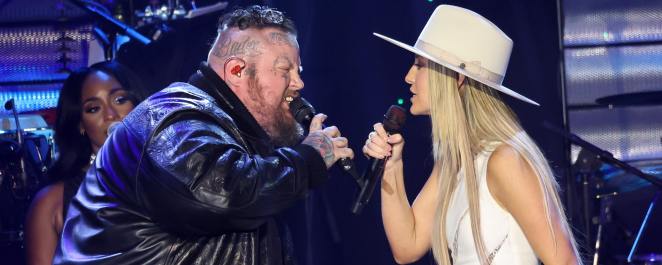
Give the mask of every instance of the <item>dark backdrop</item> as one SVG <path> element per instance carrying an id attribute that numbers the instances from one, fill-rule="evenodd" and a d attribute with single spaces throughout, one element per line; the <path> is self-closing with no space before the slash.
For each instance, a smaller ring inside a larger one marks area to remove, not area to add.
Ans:
<path id="1" fill-rule="evenodd" d="M 394 104 L 398 98 L 409 99 L 408 85 L 402 81 L 414 58 L 413 54 L 372 36 L 371 32 L 379 32 L 412 45 L 434 9 L 439 4 L 452 4 L 471 9 L 491 20 L 514 40 L 514 48 L 504 84 L 540 103 L 540 108 L 504 96 L 519 116 L 524 126 L 538 143 L 559 175 L 563 175 L 564 155 L 563 140 L 543 130 L 539 123 L 546 120 L 561 127 L 562 113 L 558 67 L 558 31 L 555 1 L 545 0 L 515 1 L 433 1 L 423 0 L 361 1 L 339 0 L 333 1 L 275 0 L 271 1 L 245 1 L 231 2 L 230 6 L 254 3 L 265 3 L 285 11 L 298 24 L 305 88 L 302 94 L 317 107 L 318 111 L 328 114 L 327 125 L 337 125 L 354 150 L 358 152 L 375 122 L 379 121 L 389 105 Z M 307 200 L 295 206 L 285 216 L 291 223 L 297 257 L 301 264 L 394 264 L 382 226 L 378 191 L 360 216 L 350 214 L 350 206 L 358 190 L 352 178 L 334 169 L 333 176 L 325 187 L 311 193 Z M 119 58 L 130 64 L 145 77 L 153 80 L 151 87 L 154 91 L 175 80 L 184 81 L 194 70 L 198 62 L 206 58 L 207 50 L 215 32 L 215 16 L 193 25 L 173 25 L 172 32 L 148 51 L 136 52 L 126 48 Z M 425 117 L 409 117 L 404 132 L 406 143 L 404 152 L 406 184 L 410 200 L 413 200 L 429 174 L 432 165 L 429 130 L 429 119 Z M 359 153 L 356 160 L 359 169 L 364 168 L 366 161 Z M 432 257 L 428 255 L 416 264 L 432 264 Z"/>

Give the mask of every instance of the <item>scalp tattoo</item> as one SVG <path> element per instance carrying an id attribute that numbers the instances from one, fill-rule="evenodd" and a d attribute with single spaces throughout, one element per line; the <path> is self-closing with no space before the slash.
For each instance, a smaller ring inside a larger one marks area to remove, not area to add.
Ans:
<path id="1" fill-rule="evenodd" d="M 281 45 L 294 46 L 293 44 L 293 40 L 291 39 L 289 35 L 281 32 L 273 32 L 269 33 L 269 40 L 272 44 L 277 45 Z"/>
<path id="2" fill-rule="evenodd" d="M 222 58 L 233 56 L 244 56 L 253 57 L 261 55 L 262 51 L 260 49 L 260 41 L 248 37 L 242 41 L 237 41 L 229 39 L 223 40 L 219 44 L 214 50 L 212 54 L 217 57 Z"/>

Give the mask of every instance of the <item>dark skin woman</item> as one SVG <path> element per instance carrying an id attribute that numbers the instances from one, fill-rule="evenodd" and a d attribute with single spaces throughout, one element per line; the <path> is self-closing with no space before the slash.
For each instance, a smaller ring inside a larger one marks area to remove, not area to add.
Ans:
<path id="1" fill-rule="evenodd" d="M 59 240 L 69 201 L 75 194 L 90 164 L 107 137 L 108 127 L 114 122 L 118 122 L 128 114 L 145 96 L 138 78 L 124 66 L 114 62 L 101 62 L 74 72 L 67 78 L 61 90 L 57 106 L 57 117 L 55 125 L 55 139 L 59 152 L 58 158 L 49 169 L 49 177 L 52 183 L 40 190 L 34 199 L 26 218 L 26 247 L 27 265 L 52 264 L 53 255 Z"/>

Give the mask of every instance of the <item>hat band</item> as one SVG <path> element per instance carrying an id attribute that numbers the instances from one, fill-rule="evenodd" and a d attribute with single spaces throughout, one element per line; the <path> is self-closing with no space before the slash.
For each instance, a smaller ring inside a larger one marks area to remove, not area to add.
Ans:
<path id="1" fill-rule="evenodd" d="M 475 81 L 494 83 L 501 86 L 504 76 L 490 71 L 482 67 L 480 61 L 466 61 L 459 58 L 453 54 L 445 50 L 439 48 L 420 39 L 418 39 L 414 47 L 432 56 L 436 59 L 463 70 L 465 71 L 467 75 L 478 80 Z"/>

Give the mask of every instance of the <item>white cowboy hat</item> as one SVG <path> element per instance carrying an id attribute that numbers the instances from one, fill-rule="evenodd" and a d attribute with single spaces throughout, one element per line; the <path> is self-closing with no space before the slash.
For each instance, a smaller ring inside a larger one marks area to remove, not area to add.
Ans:
<path id="1" fill-rule="evenodd" d="M 495 25 L 484 17 L 470 10 L 450 5 L 440 5 L 434 11 L 413 47 L 377 33 L 372 33 L 376 36 L 407 50 L 424 57 L 452 70 L 462 74 L 488 86 L 525 102 L 535 105 L 540 106 L 538 103 L 502 85 L 509 60 L 513 44 L 512 40 Z"/>

